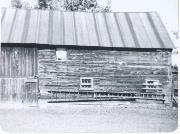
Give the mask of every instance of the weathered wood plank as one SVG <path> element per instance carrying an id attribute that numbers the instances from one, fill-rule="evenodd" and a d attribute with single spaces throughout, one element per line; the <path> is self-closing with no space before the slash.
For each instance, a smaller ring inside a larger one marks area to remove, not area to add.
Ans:
<path id="1" fill-rule="evenodd" d="M 30 76 L 34 76 L 37 68 L 37 61 L 35 55 L 36 57 L 37 49 L 35 48 L 27 48 L 9 47 L 2 47 L 1 51 L 1 55 L 2 65 L 0 69 L 2 73 L 0 73 L 1 74 L 0 77 L 21 77 Z"/>
<path id="2" fill-rule="evenodd" d="M 37 99 L 37 89 L 36 85 L 37 83 L 33 81 L 32 83 L 28 83 L 29 88 L 27 89 L 25 88 L 25 84 L 27 84 L 26 82 L 26 78 L 0 78 L 0 98 L 1 102 L 4 102 L 8 101 L 12 102 L 16 101 L 17 102 L 26 102 L 30 100 L 31 101 L 36 101 Z"/>

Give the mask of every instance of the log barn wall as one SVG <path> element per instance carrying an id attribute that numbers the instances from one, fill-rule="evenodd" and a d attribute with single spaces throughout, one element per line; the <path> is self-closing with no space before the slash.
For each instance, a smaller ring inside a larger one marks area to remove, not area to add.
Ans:
<path id="1" fill-rule="evenodd" d="M 55 90 L 78 91 L 80 88 L 80 77 L 93 77 L 94 81 L 94 91 L 111 91 L 120 92 L 139 91 L 142 87 L 142 83 L 145 82 L 145 79 L 150 79 L 150 78 L 159 80 L 163 86 L 163 92 L 165 93 L 165 97 L 166 103 L 170 102 L 171 98 L 171 92 L 172 87 L 171 82 L 171 53 L 167 51 L 148 52 L 136 51 L 124 51 L 96 50 L 66 49 L 67 53 L 67 60 L 63 61 L 56 61 L 56 48 L 53 49 L 40 49 L 38 52 L 38 64 L 39 84 L 39 88 L 41 92 L 46 92 L 51 90 Z"/>

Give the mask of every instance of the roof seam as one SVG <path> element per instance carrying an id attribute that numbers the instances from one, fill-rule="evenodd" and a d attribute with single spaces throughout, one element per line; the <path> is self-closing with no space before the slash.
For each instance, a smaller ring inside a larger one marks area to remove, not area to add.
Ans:
<path id="1" fill-rule="evenodd" d="M 99 33 L 98 32 L 97 23 L 95 18 L 95 14 L 93 12 L 93 17 L 95 30 L 97 36 L 95 37 L 97 37 L 98 45 L 101 46 Z"/>
<path id="2" fill-rule="evenodd" d="M 18 11 L 17 10 L 16 8 L 13 18 L 12 23 L 10 30 L 10 33 L 8 37 L 8 41 L 9 43 L 12 35 L 12 31 L 15 24 L 16 16 Z"/>
<path id="3" fill-rule="evenodd" d="M 128 13 L 125 13 L 125 16 L 129 27 L 131 32 L 131 34 L 134 40 L 135 44 L 137 48 L 139 47 L 140 49 L 140 45 L 137 37 L 135 31 L 133 27 L 133 25 L 131 21 L 130 17 Z"/>
<path id="4" fill-rule="evenodd" d="M 117 25 L 119 35 L 121 39 L 123 44 L 122 43 L 123 47 L 125 47 L 125 40 L 124 40 L 122 32 L 121 33 L 120 23 L 118 23 L 117 14 L 115 12 L 114 16 L 116 25 Z"/>
<path id="5" fill-rule="evenodd" d="M 161 47 L 164 48 L 165 48 L 165 46 L 159 34 L 159 32 L 158 32 L 156 27 L 150 14 L 148 12 L 147 15 L 150 22 L 152 28 L 155 34 L 157 39 L 160 44 Z"/>
<path id="6" fill-rule="evenodd" d="M 75 41 L 76 43 L 74 44 L 78 45 L 77 30 L 76 25 L 75 13 L 73 11 L 73 19 L 74 31 L 75 29 L 74 33 Z"/>
<path id="7" fill-rule="evenodd" d="M 92 45 L 89 37 L 89 30 L 86 18 L 86 16 L 84 16 L 85 20 L 86 31 L 88 36 L 86 37 L 89 39 L 87 39 L 90 46 Z"/>
<path id="8" fill-rule="evenodd" d="M 62 33 L 62 43 L 65 44 L 65 23 L 64 14 L 65 13 L 61 12 L 62 21 L 61 26 L 62 24 L 62 30 L 63 28 Z"/>
<path id="9" fill-rule="evenodd" d="M 53 26 L 53 15 L 52 11 L 49 11 L 49 15 L 48 26 L 48 43 L 51 44 L 52 44 L 52 40 Z"/>
<path id="10" fill-rule="evenodd" d="M 175 47 L 173 42 L 172 41 L 168 32 L 166 29 L 165 25 L 161 22 L 163 21 L 161 20 L 159 15 L 155 12 L 156 16 L 157 14 L 158 19 L 160 19 L 160 22 L 162 26 L 165 30 L 166 34 L 167 34 L 170 41 L 173 46 L 174 47 Z"/>
<path id="11" fill-rule="evenodd" d="M 6 10 L 5 8 L 1 18 L 1 25 L 3 24 L 2 21 L 3 22 L 5 14 L 6 14 Z"/>
<path id="12" fill-rule="evenodd" d="M 112 37 L 111 37 L 108 24 L 107 21 L 107 19 L 105 13 L 103 13 L 104 18 L 107 31 L 107 32 L 109 39 L 111 47 L 113 47 Z"/>
<path id="13" fill-rule="evenodd" d="M 25 43 L 27 39 L 27 37 L 29 26 L 29 21 L 31 16 L 31 12 L 32 11 L 28 10 L 27 9 L 24 23 L 23 30 L 23 32 L 21 40 L 24 44 Z"/>
<path id="14" fill-rule="evenodd" d="M 39 28 L 41 21 L 41 15 L 42 11 L 40 11 L 39 13 L 38 11 L 37 18 L 37 24 L 36 35 L 35 39 L 36 37 L 36 43 L 40 42 L 39 41 L 39 37 L 40 31 L 39 33 L 40 27 Z"/>
<path id="15" fill-rule="evenodd" d="M 143 27 L 144 30 L 149 42 L 150 42 L 151 47 L 153 47 L 152 42 L 147 31 L 147 29 L 146 29 L 141 17 L 139 15 L 139 18 Z"/>

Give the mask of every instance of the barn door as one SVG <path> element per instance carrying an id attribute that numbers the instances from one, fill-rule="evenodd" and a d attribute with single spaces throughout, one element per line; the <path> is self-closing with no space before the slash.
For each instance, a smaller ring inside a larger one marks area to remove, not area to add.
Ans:
<path id="1" fill-rule="evenodd" d="M 18 102 L 22 103 L 27 102 L 36 102 L 37 100 L 36 93 L 37 95 L 37 78 L 34 77 L 37 76 L 38 68 L 38 64 L 37 59 L 38 55 L 37 48 L 29 47 L 28 48 L 22 47 L 2 47 L 0 53 L 0 102 Z"/>
<path id="2" fill-rule="evenodd" d="M 23 102 L 26 103 L 37 103 L 38 101 L 38 97 L 37 82 L 35 81 L 26 81 L 25 84 Z"/>

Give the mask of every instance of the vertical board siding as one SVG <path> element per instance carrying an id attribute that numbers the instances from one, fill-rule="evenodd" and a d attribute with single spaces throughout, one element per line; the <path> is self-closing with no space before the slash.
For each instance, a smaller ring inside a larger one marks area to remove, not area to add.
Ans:
<path id="1" fill-rule="evenodd" d="M 0 101 L 3 102 L 21 102 L 19 103 L 28 102 L 35 102 L 37 99 L 37 88 L 31 85 L 37 85 L 37 82 L 34 82 L 34 76 L 37 75 L 37 49 L 35 48 L 12 47 L 2 47 L 1 51 L 1 55 L 0 78 Z M 32 89 L 27 89 L 26 85 L 26 81 L 30 79 L 32 79 L 34 83 L 30 83 L 29 85 L 32 86 Z"/>
<path id="2" fill-rule="evenodd" d="M 36 69 L 37 64 L 36 60 L 38 60 L 35 58 L 36 52 L 37 54 L 36 48 L 28 48 L 10 47 L 2 47 L 1 50 L 1 60 L 2 60 L 0 68 L 0 77 L 32 77 L 36 75 L 37 73 Z"/>
<path id="3" fill-rule="evenodd" d="M 145 52 L 123 51 L 119 51 L 97 50 L 81 50 L 67 49 L 67 60 L 63 61 L 56 61 L 56 49 L 45 49 L 43 50 L 39 50 L 38 60 L 39 64 L 38 72 L 39 70 L 39 87 L 41 92 L 46 92 L 51 90 L 74 91 L 78 91 L 80 87 L 80 77 L 94 77 L 94 91 L 107 91 L 122 92 L 139 91 L 142 87 L 142 83 L 144 83 L 146 79 L 150 79 L 150 78 L 159 80 L 163 85 L 163 91 L 166 96 L 166 100 L 169 101 L 170 96 L 169 85 L 170 87 L 169 78 L 169 70 L 170 64 L 168 59 L 172 55 L 166 51 L 162 52 Z"/>
<path id="4" fill-rule="evenodd" d="M 1 102 L 11 101 L 15 102 L 13 101 L 17 101 L 22 102 L 23 98 L 24 94 L 23 96 L 24 88 L 25 78 L 15 78 L 17 79 L 11 78 L 0 78 L 0 98 Z"/>
<path id="5" fill-rule="evenodd" d="M 30 103 L 38 101 L 37 100 L 37 93 L 36 82 L 28 83 L 27 82 L 27 78 L 0 78 L 0 101 L 3 102 L 18 102 L 22 103 L 26 102 Z"/>

